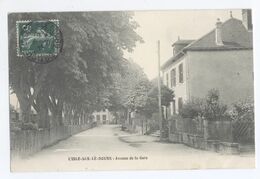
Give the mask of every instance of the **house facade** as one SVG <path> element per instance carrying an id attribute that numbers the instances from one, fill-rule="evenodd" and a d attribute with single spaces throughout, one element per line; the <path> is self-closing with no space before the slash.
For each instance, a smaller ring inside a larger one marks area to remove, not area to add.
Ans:
<path id="1" fill-rule="evenodd" d="M 108 109 L 106 109 L 99 111 L 95 111 L 93 114 L 94 118 L 94 122 L 97 122 L 97 124 L 112 124 L 114 121 L 114 117 L 110 112 Z"/>
<path id="2" fill-rule="evenodd" d="M 208 91 L 214 88 L 219 90 L 221 99 L 220 100 L 225 104 L 231 104 L 240 100 L 244 100 L 250 97 L 253 97 L 253 53 L 252 30 L 251 10 L 243 10 L 243 20 L 242 21 L 232 17 L 223 23 L 218 19 L 216 23 L 216 27 L 211 31 L 200 38 L 196 40 L 181 40 L 179 39 L 172 45 L 173 49 L 173 55 L 162 67 L 163 79 L 163 83 L 174 91 L 175 97 L 166 113 L 170 115 L 178 113 L 183 104 L 193 98 L 200 98 L 205 97 Z"/>

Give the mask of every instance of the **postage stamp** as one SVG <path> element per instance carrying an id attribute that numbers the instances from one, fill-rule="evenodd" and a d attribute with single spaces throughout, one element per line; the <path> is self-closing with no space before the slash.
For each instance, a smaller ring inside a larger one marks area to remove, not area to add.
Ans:
<path id="1" fill-rule="evenodd" d="M 53 19 L 55 20 L 47 20 L 25 21 L 16 21 L 17 51 L 17 57 L 25 57 L 31 61 L 38 63 L 47 63 L 53 60 L 58 55 L 61 50 L 62 44 L 62 36 L 59 27 L 59 20 Z"/>

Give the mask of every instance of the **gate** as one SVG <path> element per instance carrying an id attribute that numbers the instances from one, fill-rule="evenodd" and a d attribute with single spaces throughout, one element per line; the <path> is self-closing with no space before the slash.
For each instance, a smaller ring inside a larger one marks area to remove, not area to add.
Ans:
<path id="1" fill-rule="evenodd" d="M 254 135 L 255 137 L 254 130 L 254 122 L 252 121 L 234 121 L 232 127 L 233 141 L 239 143 L 249 143 L 253 144 L 254 142 Z"/>

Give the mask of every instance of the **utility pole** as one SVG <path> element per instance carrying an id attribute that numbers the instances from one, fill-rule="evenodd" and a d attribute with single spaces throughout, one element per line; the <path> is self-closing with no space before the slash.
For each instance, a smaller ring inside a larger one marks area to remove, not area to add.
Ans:
<path id="1" fill-rule="evenodd" d="M 159 116 L 160 132 L 160 139 L 161 141 L 163 137 L 162 134 L 163 136 L 162 121 L 163 123 L 162 114 L 161 98 L 161 81 L 160 76 L 161 78 L 160 69 L 160 42 L 158 39 L 158 102 L 159 112 Z"/>

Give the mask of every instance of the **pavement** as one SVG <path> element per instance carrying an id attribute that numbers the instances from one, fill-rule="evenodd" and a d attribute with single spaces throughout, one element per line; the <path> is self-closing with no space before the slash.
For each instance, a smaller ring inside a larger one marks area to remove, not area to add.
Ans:
<path id="1" fill-rule="evenodd" d="M 134 134 L 130 134 L 121 130 L 120 126 L 116 125 L 103 125 L 84 131 L 43 150 L 25 159 L 13 160 L 11 162 L 11 170 L 17 172 L 32 172 L 55 171 L 85 171 L 108 170 L 159 170 L 163 169 L 167 170 L 178 169 L 210 169 L 251 168 L 255 168 L 255 157 L 254 152 L 249 152 L 238 155 L 233 155 L 221 154 L 209 151 L 198 150 L 181 144 L 165 143 L 159 142 L 159 138 L 154 136 L 147 136 Z"/>

